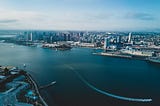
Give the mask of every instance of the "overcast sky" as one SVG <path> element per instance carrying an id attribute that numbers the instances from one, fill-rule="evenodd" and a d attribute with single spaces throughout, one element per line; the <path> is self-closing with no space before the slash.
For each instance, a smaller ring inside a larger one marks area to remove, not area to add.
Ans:
<path id="1" fill-rule="evenodd" d="M 37 29 L 60 30 L 116 30 L 145 30 L 160 29 L 160 13 L 159 15 L 160 7 L 160 0 L 0 0 L 0 29 Z"/>

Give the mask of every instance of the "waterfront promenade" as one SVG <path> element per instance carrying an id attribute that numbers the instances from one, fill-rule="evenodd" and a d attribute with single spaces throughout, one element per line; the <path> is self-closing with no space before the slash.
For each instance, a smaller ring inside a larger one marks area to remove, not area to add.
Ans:
<path id="1" fill-rule="evenodd" d="M 35 89 L 36 93 L 37 93 L 40 100 L 40 102 L 41 100 L 44 106 L 48 106 L 46 102 L 44 100 L 41 95 L 37 84 L 33 79 L 29 73 L 26 73 L 26 78 L 27 76 L 33 85 Z"/>

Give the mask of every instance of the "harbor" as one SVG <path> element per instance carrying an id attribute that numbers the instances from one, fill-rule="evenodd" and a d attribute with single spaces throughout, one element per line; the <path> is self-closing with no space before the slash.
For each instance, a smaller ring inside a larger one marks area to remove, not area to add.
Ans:
<path id="1" fill-rule="evenodd" d="M 159 83 L 154 83 L 159 80 L 160 80 L 160 76 L 159 65 L 152 64 L 148 62 L 134 59 L 114 58 L 115 57 L 101 56 L 93 55 L 92 53 L 102 52 L 104 50 L 93 50 L 93 48 L 73 48 L 69 51 L 58 51 L 50 49 L 44 49 L 40 47 L 35 48 L 31 47 L 2 43 L 0 47 L 2 51 L 0 53 L 1 57 L 0 62 L 2 66 L 10 65 L 19 67 L 19 69 L 23 69 L 24 62 L 26 67 L 25 70 L 30 74 L 37 84 L 39 88 L 48 84 L 54 81 L 57 82 L 53 86 L 40 90 L 40 94 L 48 106 L 78 106 L 76 105 L 85 106 L 117 106 L 117 105 L 118 101 L 95 91 L 88 87 L 72 72 L 70 68 L 66 67 L 65 63 L 66 64 L 71 67 L 82 75 L 84 79 L 94 86 L 101 90 L 106 91 L 113 94 L 127 97 L 146 98 L 151 98 L 154 100 L 150 103 L 144 104 L 138 104 L 131 102 L 121 103 L 120 106 L 128 106 L 128 104 L 132 106 L 155 106 L 159 105 L 159 91 L 160 87 L 158 87 Z M 28 91 L 29 95 L 25 95 L 30 97 L 33 93 Z M 12 50 L 12 55 L 7 52 Z M 14 45 L 14 48 L 10 47 Z"/>

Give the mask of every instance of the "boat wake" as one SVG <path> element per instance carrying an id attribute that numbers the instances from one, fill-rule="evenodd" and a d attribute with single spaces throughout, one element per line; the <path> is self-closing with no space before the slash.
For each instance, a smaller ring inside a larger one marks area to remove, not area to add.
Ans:
<path id="1" fill-rule="evenodd" d="M 150 102 L 153 100 L 149 98 L 146 99 L 140 98 L 133 98 L 120 96 L 109 93 L 105 91 L 99 89 L 92 85 L 83 78 L 79 73 L 78 71 L 77 73 L 76 69 L 75 71 L 73 67 L 66 65 L 66 66 L 74 72 L 79 78 L 79 79 L 89 87 L 95 91 L 97 92 L 105 95 L 111 97 L 118 99 L 127 101 L 140 102 Z"/>

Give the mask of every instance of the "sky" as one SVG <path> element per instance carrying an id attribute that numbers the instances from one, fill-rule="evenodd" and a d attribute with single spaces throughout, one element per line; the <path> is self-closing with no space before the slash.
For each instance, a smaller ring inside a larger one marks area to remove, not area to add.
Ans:
<path id="1" fill-rule="evenodd" d="M 31 30 L 109 30 L 120 31 L 147 30 L 160 29 L 160 16 L 159 12 L 160 8 L 160 0 L 0 0 L 0 29 L 21 29 L 26 30 L 30 29 Z"/>

